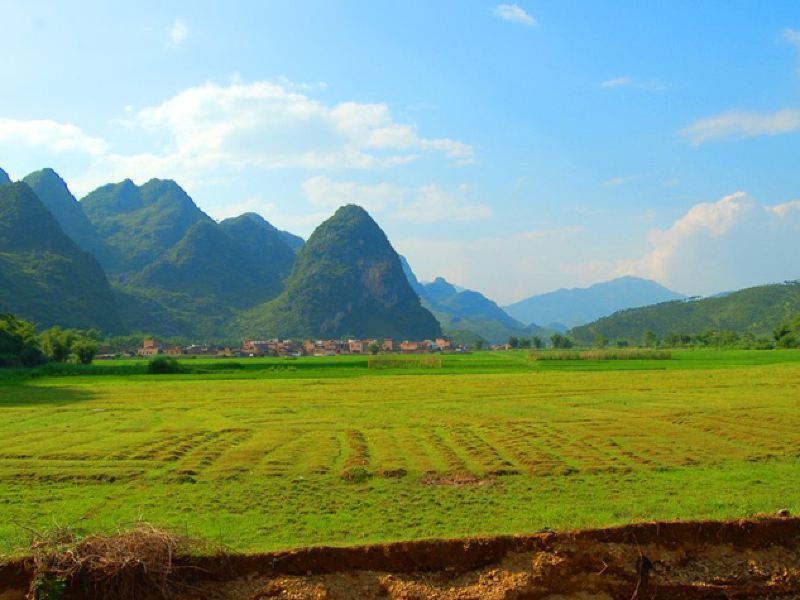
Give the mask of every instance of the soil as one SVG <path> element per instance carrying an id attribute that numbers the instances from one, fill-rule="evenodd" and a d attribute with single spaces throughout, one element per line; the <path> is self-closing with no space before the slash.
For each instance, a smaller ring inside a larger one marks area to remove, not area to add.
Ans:
<path id="1" fill-rule="evenodd" d="M 348 548 L 310 548 L 273 554 L 210 556 L 178 562 L 169 597 L 182 600 L 351 599 L 522 599 L 577 600 L 735 598 L 761 599 L 800 598 L 800 518 L 785 517 L 723 522 L 708 521 L 651 523 L 596 530 L 454 540 L 434 540 Z M 23 562 L 0 568 L 0 599 L 22 600 L 27 583 Z M 77 584 L 69 597 L 81 599 Z"/>

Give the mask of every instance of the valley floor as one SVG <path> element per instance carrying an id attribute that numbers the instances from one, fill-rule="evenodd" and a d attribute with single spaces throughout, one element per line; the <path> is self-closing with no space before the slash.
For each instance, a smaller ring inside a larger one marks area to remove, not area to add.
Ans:
<path id="1" fill-rule="evenodd" d="M 138 374 L 141 364 L 98 365 L 73 377 L 49 377 L 0 383 L 0 555 L 23 553 L 33 533 L 63 526 L 89 532 L 114 532 L 142 520 L 209 540 L 236 552 L 259 552 L 313 545 L 349 545 L 390 541 L 572 529 L 652 520 L 736 518 L 783 509 L 800 512 L 800 352 L 686 352 L 669 361 L 571 361 L 533 362 L 523 352 L 444 357 L 441 369 L 369 371 L 363 358 L 240 360 L 190 375 L 152 376 Z"/>

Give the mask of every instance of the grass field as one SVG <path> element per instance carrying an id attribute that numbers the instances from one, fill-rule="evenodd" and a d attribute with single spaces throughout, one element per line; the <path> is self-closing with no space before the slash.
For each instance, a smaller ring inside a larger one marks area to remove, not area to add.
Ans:
<path id="1" fill-rule="evenodd" d="M 659 361 L 533 361 L 523 352 L 444 356 L 440 369 L 367 369 L 367 358 L 186 360 L 197 373 L 150 377 L 141 361 L 103 363 L 63 376 L 4 372 L 0 394 L 0 554 L 16 553 L 33 532 L 64 525 L 87 531 L 114 531 L 142 519 L 216 541 L 236 551 L 257 551 L 316 544 L 350 544 L 401 539 L 506 533 L 603 525 L 650 519 L 738 517 L 785 508 L 800 512 L 800 351 L 684 351 Z"/>

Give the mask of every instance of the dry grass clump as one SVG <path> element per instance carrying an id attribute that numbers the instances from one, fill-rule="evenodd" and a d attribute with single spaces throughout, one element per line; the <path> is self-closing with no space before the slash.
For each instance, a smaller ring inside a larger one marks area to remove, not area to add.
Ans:
<path id="1" fill-rule="evenodd" d="M 81 539 L 73 530 L 59 529 L 36 537 L 29 550 L 34 576 L 28 596 L 29 600 L 57 600 L 66 588 L 76 586 L 90 597 L 112 600 L 140 600 L 150 598 L 169 598 L 176 570 L 174 562 L 176 555 L 189 553 L 198 545 L 194 541 L 165 531 L 145 523 L 138 523 L 133 529 L 113 535 L 92 535 Z"/>
<path id="2" fill-rule="evenodd" d="M 539 351 L 531 352 L 530 356 L 531 360 L 540 361 L 553 360 L 583 360 L 592 361 L 615 360 L 672 360 L 672 352 L 665 350 L 635 349 L 606 349 L 604 350 L 572 351 Z"/>

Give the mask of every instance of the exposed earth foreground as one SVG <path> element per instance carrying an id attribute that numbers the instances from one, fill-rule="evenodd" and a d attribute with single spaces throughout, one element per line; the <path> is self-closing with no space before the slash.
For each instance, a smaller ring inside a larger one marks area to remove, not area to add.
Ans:
<path id="1" fill-rule="evenodd" d="M 378 598 L 417 599 L 438 598 L 455 599 L 564 598 L 599 599 L 669 598 L 800 598 L 800 519 L 787 517 L 722 522 L 712 521 L 649 523 L 574 532 L 543 532 L 530 535 L 412 542 L 344 548 L 321 547 L 258 555 L 216 555 L 170 561 L 161 589 L 148 588 L 144 564 L 128 558 L 116 574 L 108 570 L 109 561 L 95 561 L 106 569 L 100 582 L 92 572 L 76 572 L 65 598 L 131 598 L 228 599 L 307 598 L 330 599 Z M 23 600 L 34 575 L 33 559 L 25 559 L 0 567 L 0 600 Z"/>

